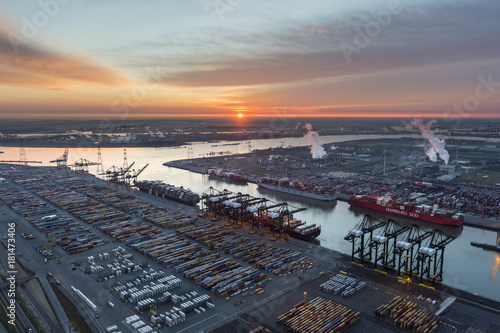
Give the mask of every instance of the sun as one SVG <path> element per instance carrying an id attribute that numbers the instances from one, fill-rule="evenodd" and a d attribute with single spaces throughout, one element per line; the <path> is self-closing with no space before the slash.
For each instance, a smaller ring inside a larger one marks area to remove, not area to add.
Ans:
<path id="1" fill-rule="evenodd" d="M 240 114 L 237 114 L 238 119 L 239 118 L 243 118 L 243 114 L 242 113 L 238 113 Z"/>

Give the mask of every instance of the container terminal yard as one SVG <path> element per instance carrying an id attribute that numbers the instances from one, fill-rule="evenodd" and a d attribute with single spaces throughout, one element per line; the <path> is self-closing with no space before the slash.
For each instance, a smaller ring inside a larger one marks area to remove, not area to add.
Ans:
<path id="1" fill-rule="evenodd" d="M 500 328 L 499 304 L 495 301 L 436 283 L 432 288 L 416 276 L 406 279 L 398 278 L 396 272 L 386 272 L 383 262 L 374 259 L 376 269 L 357 254 L 352 258 L 332 250 L 293 238 L 275 237 L 270 232 L 253 232 L 251 225 L 233 223 L 224 215 L 215 216 L 209 211 L 201 212 L 192 207 L 139 191 L 128 191 L 128 186 L 111 184 L 87 174 L 77 173 L 66 168 L 1 165 L 0 176 L 5 179 L 0 189 L 2 230 L 2 243 L 6 246 L 7 224 L 15 222 L 17 262 L 35 273 L 30 278 L 41 280 L 44 287 L 47 280 L 74 304 L 93 332 L 271 332 L 331 332 L 343 330 L 347 332 L 401 332 L 404 327 L 416 332 L 498 332 Z M 57 315 L 55 319 L 46 318 L 43 307 L 36 307 L 52 331 L 71 332 L 67 318 L 75 314 L 63 314 L 62 307 L 52 306 Z M 51 287 L 43 289 L 55 304 Z M 343 234 L 352 236 L 352 230 L 338 230 Z M 38 301 L 27 296 L 35 306 Z M 370 223 L 364 220 L 359 225 Z"/>
<path id="2" fill-rule="evenodd" d="M 209 157 L 166 162 L 165 165 L 200 173 L 215 173 L 237 176 L 266 189 L 326 201 L 334 195 L 335 199 L 347 201 L 358 195 L 375 202 L 379 199 L 395 207 L 405 204 L 422 210 L 431 209 L 434 205 L 443 215 L 450 214 L 450 222 L 453 214 L 460 213 L 463 217 L 452 219 L 462 221 L 449 223 L 435 222 L 440 224 L 477 226 L 499 231 L 500 188 L 498 184 L 486 185 L 457 184 L 440 181 L 436 178 L 431 182 L 427 177 L 404 177 L 399 173 L 391 175 L 367 175 L 357 172 L 338 171 L 339 167 L 335 167 L 335 172 L 332 167 L 314 168 L 309 165 L 295 166 L 308 159 L 295 158 L 299 161 L 293 161 L 288 154 L 288 149 L 280 149 L 280 155 L 269 155 L 269 151 L 259 153 L 257 159 L 254 153 L 230 157 Z M 231 178 L 225 176 L 224 181 L 231 182 Z M 275 174 L 271 178 L 268 174 Z M 249 163 L 253 160 L 259 162 Z M 268 162 L 268 157 L 273 162 Z M 262 176 L 262 171 L 267 176 Z"/>

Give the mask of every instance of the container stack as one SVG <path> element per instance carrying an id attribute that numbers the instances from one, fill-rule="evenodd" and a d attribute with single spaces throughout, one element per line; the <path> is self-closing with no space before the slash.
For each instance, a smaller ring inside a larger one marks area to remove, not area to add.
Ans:
<path id="1" fill-rule="evenodd" d="M 137 321 L 131 324 L 131 327 L 136 330 L 138 330 L 146 325 L 144 322 L 145 321 L 140 320 L 138 321 Z"/>
<path id="2" fill-rule="evenodd" d="M 344 306 L 326 299 L 316 298 L 308 303 L 301 302 L 292 309 L 278 318 L 277 322 L 282 323 L 287 331 L 304 333 L 327 332 L 340 332 L 346 329 L 356 322 L 360 317 L 360 313 Z"/>
<path id="3" fill-rule="evenodd" d="M 348 297 L 352 295 L 366 286 L 366 282 L 365 282 L 360 279 L 356 279 L 352 277 L 339 273 L 330 278 L 328 281 L 320 285 L 321 290 L 331 294 L 341 294 L 342 297 Z"/>
<path id="4" fill-rule="evenodd" d="M 252 241 L 247 237 L 234 231 L 221 226 L 210 223 L 199 223 L 177 229 L 177 232 L 195 240 L 207 246 L 211 249 L 222 251 L 226 254 L 231 254 L 236 258 L 240 258 L 257 268 L 269 271 L 278 276 L 286 275 L 298 270 L 312 267 L 312 262 L 309 258 L 305 257 L 299 252 L 283 248 L 279 248 L 266 242 L 258 242 Z"/>
<path id="5" fill-rule="evenodd" d="M 421 333 L 435 332 L 437 330 L 439 323 L 439 319 L 436 317 L 431 315 L 431 313 L 425 310 L 418 309 L 417 304 L 414 302 L 405 300 L 402 296 L 397 296 L 388 303 L 380 306 L 374 312 L 375 316 L 381 318 L 390 314 L 390 319 L 393 320 L 394 324 L 400 327 L 410 329 L 414 332 Z"/>
<path id="6" fill-rule="evenodd" d="M 179 305 L 180 309 L 185 313 L 189 313 L 194 311 L 195 308 L 199 308 L 201 306 L 206 306 L 209 302 L 211 299 L 209 295 L 202 295 L 189 300 L 188 300 L 184 302 Z"/>
<path id="7" fill-rule="evenodd" d="M 266 274 L 260 272 L 255 268 L 248 266 L 244 266 L 232 260 L 226 258 L 222 259 L 217 254 L 213 254 L 209 251 L 204 249 L 177 235 L 162 235 L 157 237 L 141 240 L 140 242 L 129 244 L 132 248 L 152 258 L 156 261 L 168 267 L 174 267 L 174 271 L 178 273 L 183 273 L 184 277 L 188 278 L 196 283 L 222 297 L 226 297 L 251 284 L 266 279 Z"/>
<path id="8" fill-rule="evenodd" d="M 151 298 L 146 298 L 146 299 L 139 301 L 138 301 L 136 306 L 135 309 L 137 312 L 141 313 L 144 311 L 149 310 L 151 305 L 155 304 L 155 300 Z"/>
<path id="9" fill-rule="evenodd" d="M 177 211 L 173 212 L 165 209 L 159 206 L 129 195 L 121 193 L 117 193 L 113 190 L 108 188 L 96 188 L 86 185 L 82 186 L 79 186 L 78 191 L 82 192 L 87 196 L 96 200 L 104 203 L 128 214 L 134 215 L 148 222 L 153 223 L 161 227 L 170 228 L 176 228 L 195 223 L 198 219 L 191 216 L 183 214 Z"/>
<path id="10" fill-rule="evenodd" d="M 398 309 L 402 309 L 405 305 L 406 304 L 406 300 L 401 296 L 396 296 L 398 297 L 393 298 L 389 303 L 381 305 L 374 311 L 374 315 L 377 317 L 382 318 L 392 313 L 392 310 Z"/>
<path id="11" fill-rule="evenodd" d="M 0 200 L 1 200 L 20 215 L 26 217 L 44 214 L 52 214 L 56 212 L 56 209 L 52 208 L 45 202 L 37 198 L 28 192 L 24 190 L 12 187 L 13 186 L 2 186 L 0 189 Z"/>
<path id="12" fill-rule="evenodd" d="M 128 317 L 125 319 L 125 323 L 128 325 L 132 325 L 131 324 L 140 320 L 140 317 L 138 315 L 135 315 Z"/>

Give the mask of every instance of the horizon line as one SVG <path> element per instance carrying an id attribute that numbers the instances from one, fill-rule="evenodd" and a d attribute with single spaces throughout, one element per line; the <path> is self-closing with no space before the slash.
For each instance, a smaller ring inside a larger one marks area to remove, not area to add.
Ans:
<path id="1" fill-rule="evenodd" d="M 407 115 L 383 114 L 373 115 L 375 114 L 349 114 L 327 115 L 295 114 L 243 114 L 243 117 L 238 117 L 238 113 L 229 115 L 227 114 L 214 114 L 210 115 L 204 114 L 175 114 L 163 115 L 151 114 L 139 116 L 129 116 L 122 119 L 118 117 L 94 116 L 55 116 L 50 118 L 41 116 L 16 116 L 11 117 L 7 116 L 3 117 L 0 115 L 0 120 L 9 120 L 30 121 L 43 120 L 47 121 L 54 120 L 106 120 L 115 121 L 138 120 L 154 119 L 175 118 L 222 118 L 235 119 L 243 122 L 245 118 L 440 118 L 452 120 L 463 119 L 482 119 L 487 118 L 500 119 L 500 115 L 494 116 L 491 114 L 478 114 L 470 117 L 450 116 L 445 117 L 444 113 L 438 114 L 415 114 Z"/>

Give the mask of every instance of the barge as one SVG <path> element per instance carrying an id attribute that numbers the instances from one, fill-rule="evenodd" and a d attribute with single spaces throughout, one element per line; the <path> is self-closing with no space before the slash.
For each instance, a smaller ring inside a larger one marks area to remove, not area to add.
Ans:
<path id="1" fill-rule="evenodd" d="M 476 241 L 471 241 L 471 245 L 476 247 L 480 247 L 484 249 L 492 250 L 500 252 L 500 246 L 493 245 L 491 244 L 475 242 Z"/>

